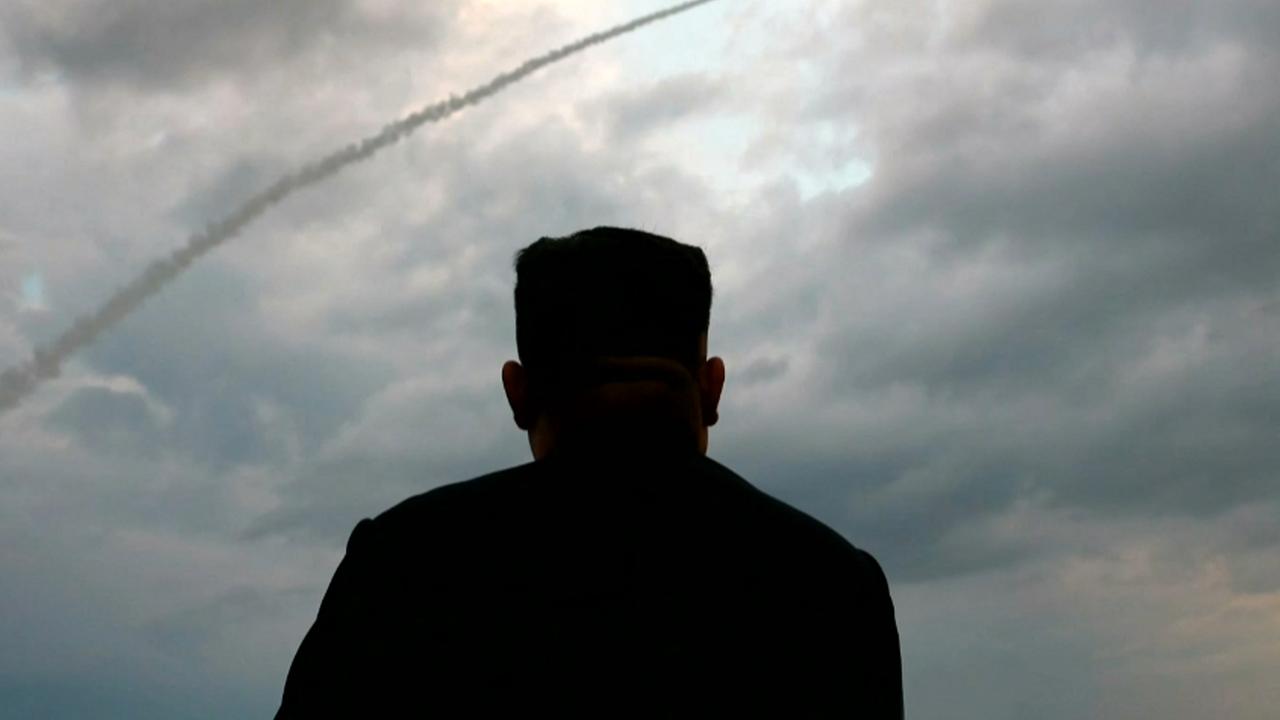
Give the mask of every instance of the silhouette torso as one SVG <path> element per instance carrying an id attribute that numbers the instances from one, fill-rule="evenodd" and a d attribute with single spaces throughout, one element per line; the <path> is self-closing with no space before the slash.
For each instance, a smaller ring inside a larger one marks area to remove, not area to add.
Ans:
<path id="1" fill-rule="evenodd" d="M 420 494 L 358 527 L 290 672 L 279 717 L 387 712 L 413 716 L 448 707 L 474 714 L 496 708 L 543 708 L 605 716 L 624 714 L 693 714 L 740 709 L 878 717 L 901 717 L 901 672 L 896 627 L 886 581 L 876 562 L 818 521 L 766 495 L 714 460 L 693 454 L 625 461 L 553 457 Z"/>

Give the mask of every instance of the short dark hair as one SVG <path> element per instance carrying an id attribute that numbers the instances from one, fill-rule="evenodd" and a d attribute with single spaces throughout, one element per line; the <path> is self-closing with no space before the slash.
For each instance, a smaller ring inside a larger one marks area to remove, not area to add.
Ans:
<path id="1" fill-rule="evenodd" d="M 660 356 L 678 361 L 693 374 L 699 369 L 699 337 L 708 331 L 713 290 L 708 262 L 702 248 L 639 230 L 599 226 L 564 237 L 543 237 L 516 253 L 514 263 L 516 278 L 514 294 L 517 348 L 535 404 L 551 398 L 572 386 L 579 368 L 602 356 Z"/>

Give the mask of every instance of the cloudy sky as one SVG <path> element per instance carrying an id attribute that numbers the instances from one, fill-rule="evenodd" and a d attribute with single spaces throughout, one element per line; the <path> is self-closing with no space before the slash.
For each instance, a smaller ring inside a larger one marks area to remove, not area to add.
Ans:
<path id="1" fill-rule="evenodd" d="M 903 645 L 908 714 L 915 718 L 1266 718 L 1280 705 L 1280 235 L 1280 6 L 1272 0 L 722 0 L 571 58 L 278 206 L 87 350 L 0 422 L 0 709 L 4 717 L 206 718 L 267 716 L 274 710 L 287 668 L 355 523 L 409 495 L 530 459 L 503 399 L 498 369 L 515 354 L 511 254 L 537 238 L 606 223 L 649 229 L 705 248 L 716 287 L 710 347 L 729 367 L 724 401 L 709 453 L 759 486 L 820 518 L 881 559 L 893 587 Z M 158 257 L 284 173 L 429 102 L 469 89 L 537 54 L 663 6 L 654 0 L 440 0 L 17 0 L 0 4 L 0 368 L 20 363 Z"/>

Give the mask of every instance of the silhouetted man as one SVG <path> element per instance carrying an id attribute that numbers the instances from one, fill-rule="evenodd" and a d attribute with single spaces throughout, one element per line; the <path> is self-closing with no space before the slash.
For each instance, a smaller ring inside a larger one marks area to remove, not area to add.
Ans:
<path id="1" fill-rule="evenodd" d="M 517 426 L 527 432 L 534 461 L 424 493 L 357 525 L 318 613 L 293 662 L 278 717 L 469 715 L 713 716 L 752 715 L 901 718 L 902 690 L 898 635 L 886 578 L 874 559 L 813 518 L 767 495 L 705 454 L 725 378 L 723 360 L 706 355 L 712 288 L 707 259 L 699 248 L 634 230 L 598 228 L 563 238 L 542 238 L 517 254 L 515 300 L 518 362 L 508 361 L 501 378 Z"/>

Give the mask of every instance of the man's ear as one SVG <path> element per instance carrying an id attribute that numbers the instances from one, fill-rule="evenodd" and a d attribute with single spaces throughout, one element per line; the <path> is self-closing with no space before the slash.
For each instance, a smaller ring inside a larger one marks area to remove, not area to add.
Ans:
<path id="1" fill-rule="evenodd" d="M 517 361 L 511 360 L 504 363 L 501 374 L 504 390 L 516 424 L 519 429 L 528 431 L 533 427 L 528 415 L 529 411 L 527 389 L 527 378 L 523 367 Z"/>
<path id="2" fill-rule="evenodd" d="M 725 380 L 725 366 L 721 357 L 709 357 L 700 369 L 698 382 L 703 424 L 708 427 L 715 425 L 718 421 L 718 406 L 721 396 Z"/>

